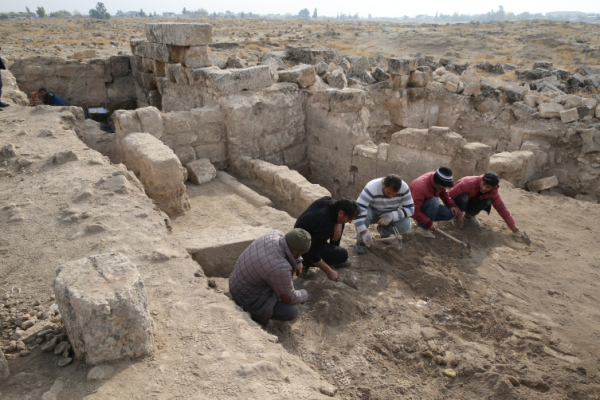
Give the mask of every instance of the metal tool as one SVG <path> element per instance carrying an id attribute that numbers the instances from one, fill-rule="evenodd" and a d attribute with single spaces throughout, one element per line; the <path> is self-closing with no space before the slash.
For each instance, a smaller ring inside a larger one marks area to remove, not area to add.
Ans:
<path id="1" fill-rule="evenodd" d="M 454 237 L 444 232 L 438 228 L 437 230 L 436 228 L 436 232 L 438 232 L 455 242 L 459 244 L 466 250 L 467 250 L 467 254 L 470 254 L 471 250 L 471 248 L 470 244 L 466 243 L 466 241 L 462 240 L 462 241 L 457 239 Z"/>
<path id="2" fill-rule="evenodd" d="M 525 231 L 519 231 L 516 233 L 523 237 L 524 241 L 527 246 L 530 246 L 531 244 L 531 240 Z"/>
<path id="3" fill-rule="evenodd" d="M 373 239 L 374 242 L 381 242 L 392 241 L 396 240 L 400 241 L 402 240 L 402 236 L 400 234 L 398 230 L 395 226 L 392 226 L 394 233 L 396 235 L 383 238 Z M 380 223 L 379 221 L 378 224 Z"/>
<path id="4" fill-rule="evenodd" d="M 348 276 L 342 277 L 340 274 L 340 278 L 338 281 L 356 290 L 358 290 L 358 289 L 355 283 L 352 279 L 352 278 Z"/>

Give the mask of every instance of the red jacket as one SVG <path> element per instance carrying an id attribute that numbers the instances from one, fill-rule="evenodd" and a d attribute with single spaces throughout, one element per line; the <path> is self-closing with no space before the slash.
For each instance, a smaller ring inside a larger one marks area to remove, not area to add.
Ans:
<path id="1" fill-rule="evenodd" d="M 479 176 L 469 176 L 461 178 L 449 192 L 450 197 L 453 199 L 464 193 L 468 194 L 469 198 L 473 198 L 479 193 L 482 180 L 484 175 Z M 510 228 L 514 227 L 515 223 L 514 219 L 505 205 L 500 196 L 498 190 L 499 186 L 496 186 L 486 194 L 482 193 L 479 198 L 482 199 L 491 198 L 493 202 L 492 205 Z"/>
<path id="2" fill-rule="evenodd" d="M 435 197 L 439 197 L 448 208 L 456 207 L 456 205 L 445 189 L 437 190 L 435 189 L 434 178 L 434 172 L 429 172 L 412 181 L 412 182 L 409 186 L 414 202 L 414 212 L 413 219 L 429 228 L 434 224 L 427 216 L 422 213 L 421 208 L 424 202 L 430 198 Z"/>

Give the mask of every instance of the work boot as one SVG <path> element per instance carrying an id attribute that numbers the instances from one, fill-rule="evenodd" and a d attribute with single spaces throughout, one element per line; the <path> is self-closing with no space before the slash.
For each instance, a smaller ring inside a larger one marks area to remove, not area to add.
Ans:
<path id="1" fill-rule="evenodd" d="M 426 238 L 435 239 L 435 235 L 429 230 L 421 227 L 417 227 L 417 233 L 421 235 Z"/>
<path id="2" fill-rule="evenodd" d="M 358 255 L 362 255 L 366 254 L 367 250 L 366 246 L 364 243 L 360 243 L 358 241 L 354 249 L 357 254 Z"/>
<path id="3" fill-rule="evenodd" d="M 351 266 L 352 264 L 352 262 L 348 260 L 347 260 L 344 262 L 340 263 L 331 265 L 331 268 L 337 269 L 342 268 L 347 268 Z"/>
<path id="4" fill-rule="evenodd" d="M 10 105 L 11 104 L 0 101 L 0 107 L 2 107 L 2 108 L 10 106 Z"/>
<path id="5" fill-rule="evenodd" d="M 480 226 L 480 222 L 474 215 L 466 214 L 465 215 L 465 220 L 466 220 L 472 225 L 476 227 L 478 227 Z"/>

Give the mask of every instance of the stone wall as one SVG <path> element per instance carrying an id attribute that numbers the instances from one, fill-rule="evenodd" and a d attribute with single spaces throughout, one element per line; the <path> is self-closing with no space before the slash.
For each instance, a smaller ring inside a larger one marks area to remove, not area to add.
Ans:
<path id="1" fill-rule="evenodd" d="M 111 111 L 118 109 L 130 109 L 136 107 L 136 95 L 134 88 L 129 56 L 114 56 L 104 59 L 97 58 L 84 62 L 73 60 L 68 60 L 58 57 L 49 57 L 37 56 L 29 58 L 17 60 L 10 68 L 18 83 L 20 89 L 26 93 L 36 92 L 43 87 L 63 98 L 68 105 L 98 107 L 107 105 Z"/>

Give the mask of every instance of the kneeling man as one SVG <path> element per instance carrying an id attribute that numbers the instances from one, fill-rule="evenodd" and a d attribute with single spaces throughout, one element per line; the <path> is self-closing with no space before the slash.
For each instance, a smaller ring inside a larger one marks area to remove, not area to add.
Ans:
<path id="1" fill-rule="evenodd" d="M 396 227 L 400 234 L 410 231 L 411 226 L 410 217 L 414 212 L 413 199 L 408 185 L 397 174 L 391 174 L 383 178 L 378 178 L 368 182 L 358 198 L 357 202 L 361 210 L 360 214 L 354 221 L 357 234 L 357 243 L 355 250 L 358 255 L 366 254 L 366 245 L 373 245 L 373 237 L 368 231 L 369 224 L 378 223 L 378 232 L 382 238 L 388 237 L 395 234 L 393 227 Z M 402 243 L 398 241 L 398 247 L 401 248 Z"/>
<path id="2" fill-rule="evenodd" d="M 306 230 L 311 235 L 311 246 L 309 251 L 303 255 L 305 274 L 310 267 L 314 266 L 325 272 L 329 280 L 338 281 L 340 275 L 331 268 L 345 268 L 350 267 L 351 263 L 348 259 L 348 251 L 340 246 L 340 242 L 345 224 L 353 221 L 359 213 L 359 208 L 355 201 L 348 199 L 335 200 L 327 195 L 315 201 L 299 216 L 294 227 Z"/>
<path id="3" fill-rule="evenodd" d="M 515 233 L 519 232 L 514 219 L 502 200 L 498 191 L 499 185 L 499 178 L 497 174 L 493 172 L 489 172 L 480 176 L 469 176 L 461 178 L 449 192 L 450 197 L 454 200 L 459 209 L 465 213 L 464 219 L 473 225 L 479 227 L 480 223 L 476 216 L 484 209 L 489 215 L 492 205 L 510 228 Z M 460 224 L 457 220 L 458 227 L 462 228 L 464 224 Z"/>
<path id="4" fill-rule="evenodd" d="M 448 221 L 455 217 L 462 224 L 462 213 L 450 197 L 446 189 L 454 185 L 453 178 L 453 174 L 450 168 L 444 167 L 440 167 L 437 171 L 424 174 L 413 181 L 410 185 L 410 189 L 414 198 L 415 210 L 413 218 L 418 222 L 417 232 L 427 238 L 435 238 L 434 232 L 437 230 L 436 221 Z M 444 205 L 440 205 L 440 199 L 443 201 Z"/>
<path id="5" fill-rule="evenodd" d="M 229 284 L 230 292 L 234 301 L 245 310 L 249 312 L 254 320 L 264 325 L 271 319 L 286 321 L 294 320 L 298 314 L 298 304 L 304 304 L 309 296 L 306 290 L 295 290 L 293 283 L 293 275 L 301 276 L 302 268 L 302 260 L 301 255 L 310 250 L 311 240 L 310 234 L 302 229 L 294 229 L 284 235 L 280 230 L 272 230 L 256 240 L 244 251 L 237 261 L 229 278 Z"/>

